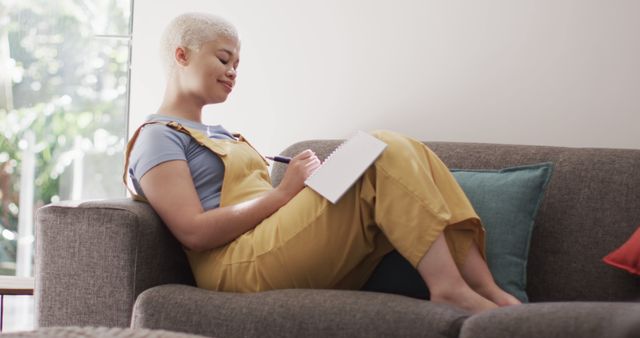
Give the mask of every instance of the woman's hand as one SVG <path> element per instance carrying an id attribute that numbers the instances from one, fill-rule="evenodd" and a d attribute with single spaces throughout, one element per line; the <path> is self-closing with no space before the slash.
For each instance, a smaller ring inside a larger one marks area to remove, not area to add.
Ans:
<path id="1" fill-rule="evenodd" d="M 313 151 L 307 149 L 292 158 L 288 166 L 281 182 L 276 189 L 283 195 L 287 201 L 295 196 L 298 192 L 304 188 L 304 183 L 307 178 L 322 164 Z"/>

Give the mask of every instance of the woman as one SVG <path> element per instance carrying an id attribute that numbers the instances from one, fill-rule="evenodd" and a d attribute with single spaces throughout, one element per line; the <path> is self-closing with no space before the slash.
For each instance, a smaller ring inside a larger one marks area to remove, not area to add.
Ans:
<path id="1" fill-rule="evenodd" d="M 334 205 L 304 186 L 304 182 L 321 164 L 311 149 L 294 156 L 277 188 L 271 186 L 266 162 L 241 136 L 230 133 L 221 126 L 202 125 L 202 108 L 206 105 L 224 102 L 236 83 L 240 49 L 240 42 L 234 26 L 219 17 L 201 13 L 188 13 L 179 16 L 170 23 L 163 36 L 162 45 L 168 79 L 164 99 L 160 107 L 136 133 L 129 144 L 131 164 L 128 171 L 136 191 L 146 199 L 185 248 L 198 287 L 223 291 L 250 292 L 286 288 L 338 288 L 357 289 L 364 284 L 382 257 L 395 248 L 414 266 L 429 287 L 431 301 L 450 304 L 474 313 L 520 302 L 496 285 L 484 259 L 484 229 L 466 197 L 445 165 L 421 142 L 390 132 L 373 133 L 388 144 L 384 152 L 349 191 Z"/>

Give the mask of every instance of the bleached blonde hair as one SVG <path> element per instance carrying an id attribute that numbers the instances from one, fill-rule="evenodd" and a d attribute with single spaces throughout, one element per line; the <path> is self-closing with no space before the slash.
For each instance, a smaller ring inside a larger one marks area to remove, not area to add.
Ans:
<path id="1" fill-rule="evenodd" d="M 228 21 L 218 16 L 206 13 L 192 12 L 179 15 L 172 20 L 165 29 L 160 42 L 160 51 L 161 57 L 166 74 L 169 78 L 176 66 L 174 57 L 176 48 L 183 47 L 196 51 L 205 43 L 216 39 L 220 36 L 233 39 L 239 42 L 238 34 L 236 28 Z"/>

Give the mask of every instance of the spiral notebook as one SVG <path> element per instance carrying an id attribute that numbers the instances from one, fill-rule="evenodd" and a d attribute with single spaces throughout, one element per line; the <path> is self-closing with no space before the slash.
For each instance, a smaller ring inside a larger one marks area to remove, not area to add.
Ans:
<path id="1" fill-rule="evenodd" d="M 351 137 L 339 146 L 327 157 L 323 163 L 305 182 L 306 185 L 324 197 L 331 202 L 335 204 L 339 199 L 355 182 L 383 151 L 387 144 L 375 137 L 363 131 L 358 131 L 355 135 Z"/>

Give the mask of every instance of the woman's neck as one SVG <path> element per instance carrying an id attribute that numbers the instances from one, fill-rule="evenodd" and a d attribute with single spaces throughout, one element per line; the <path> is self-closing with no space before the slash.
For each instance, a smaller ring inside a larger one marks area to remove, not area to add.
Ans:
<path id="1" fill-rule="evenodd" d="M 165 116 L 177 117 L 183 119 L 196 122 L 198 123 L 202 123 L 201 116 L 201 111 L 195 112 L 189 112 L 185 110 L 183 106 L 162 105 L 158 110 L 157 114 Z"/>
<path id="2" fill-rule="evenodd" d="M 174 92 L 168 89 L 165 93 L 164 99 L 161 105 L 158 109 L 157 113 L 161 115 L 178 117 L 184 119 L 200 123 L 202 123 L 202 111 L 203 105 L 195 102 L 186 97 L 178 95 Z"/>

